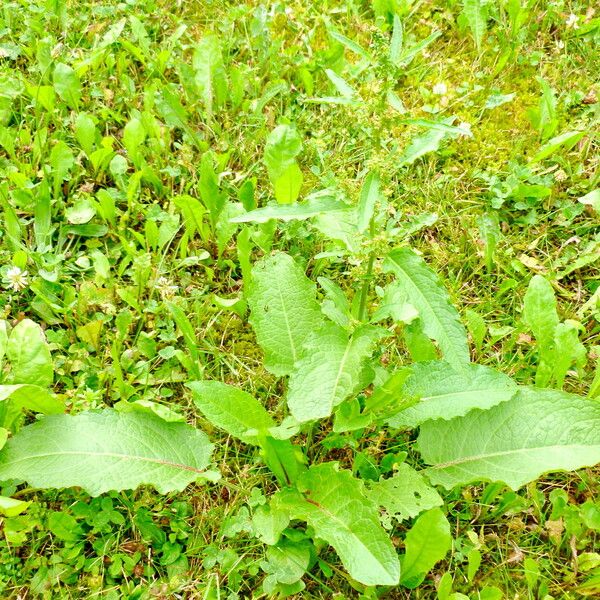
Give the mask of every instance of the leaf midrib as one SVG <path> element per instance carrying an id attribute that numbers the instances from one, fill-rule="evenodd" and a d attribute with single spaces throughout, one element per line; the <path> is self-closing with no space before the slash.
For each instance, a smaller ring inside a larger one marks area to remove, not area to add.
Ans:
<path id="1" fill-rule="evenodd" d="M 586 450 L 592 447 L 596 447 L 600 448 L 600 444 L 593 444 L 589 445 L 581 444 L 567 444 L 569 445 L 559 444 L 561 445 L 542 446 L 538 446 L 530 448 L 522 448 L 514 450 L 509 450 L 471 456 L 458 459 L 434 465 L 427 467 L 427 470 L 436 470 L 443 469 L 471 462 L 475 462 L 479 460 L 485 460 L 498 457 L 526 453 L 535 452 L 543 450 L 558 450 L 563 451 L 569 449 L 582 449 Z"/>
<path id="2" fill-rule="evenodd" d="M 375 563 L 380 565 L 385 573 L 394 576 L 384 565 L 381 560 L 377 557 L 356 532 L 353 531 L 350 526 L 327 508 L 320 502 L 311 501 L 310 504 L 319 510 L 324 514 L 340 528 L 345 531 L 354 539 L 358 542 L 358 543 L 375 562 Z M 304 501 L 307 501 L 306 497 Z"/>
<path id="3" fill-rule="evenodd" d="M 289 321 L 288 316 L 287 307 L 282 289 L 279 280 L 277 280 L 277 288 L 280 299 L 284 320 L 286 327 L 287 334 L 289 339 L 292 356 L 292 365 L 295 365 L 297 361 L 297 354 L 295 345 Z"/>
<path id="4" fill-rule="evenodd" d="M 161 459 L 126 454 L 103 452 L 67 451 L 61 451 L 59 452 L 52 452 L 37 454 L 32 454 L 22 458 L 4 463 L 0 463 L 0 468 L 14 465 L 31 460 L 47 458 L 58 456 L 106 457 L 118 459 L 126 459 L 130 461 L 137 461 L 160 465 L 171 468 L 199 473 L 204 473 L 205 470 L 190 466 Z"/>
<path id="5" fill-rule="evenodd" d="M 447 332 L 444 322 L 439 319 L 436 309 L 434 308 L 428 298 L 421 290 L 419 286 L 413 279 L 410 274 L 398 261 L 395 257 L 390 257 L 390 259 L 396 267 L 402 274 L 406 283 L 410 284 L 413 290 L 429 310 L 431 319 L 435 321 L 441 334 L 449 348 L 452 348 L 453 356 L 446 356 L 445 359 L 457 365 L 461 365 L 468 361 L 468 350 L 467 353 L 467 361 L 462 360 L 461 355 L 464 353 L 462 348 L 458 348 L 453 339 Z M 438 283 L 430 280 L 431 285 L 438 287 Z M 451 317 L 454 322 L 460 323 L 456 318 Z M 449 310 L 454 309 L 448 301 Z M 425 264 L 424 268 L 428 268 Z"/>

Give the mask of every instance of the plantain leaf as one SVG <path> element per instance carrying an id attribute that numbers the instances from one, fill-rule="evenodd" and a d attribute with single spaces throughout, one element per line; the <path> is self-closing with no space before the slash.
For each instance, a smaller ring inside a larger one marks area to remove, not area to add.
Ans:
<path id="1" fill-rule="evenodd" d="M 235 223 L 242 223 L 246 222 L 259 223 L 264 223 L 272 219 L 276 219 L 281 221 L 304 220 L 318 215 L 322 213 L 347 209 L 347 205 L 341 201 L 331 196 L 309 198 L 306 202 L 291 204 L 274 204 L 250 211 L 233 218 L 231 221 Z"/>
<path id="2" fill-rule="evenodd" d="M 351 336 L 341 327 L 332 323 L 328 323 L 308 338 L 303 348 L 302 358 L 296 363 L 296 371 L 290 376 L 287 402 L 293 417 L 300 422 L 304 422 L 327 417 L 332 414 L 333 408 L 368 385 L 372 379 L 372 371 L 364 364 L 374 350 L 374 344 L 383 336 L 387 335 L 386 330 L 369 325 L 358 328 Z"/>
<path id="3" fill-rule="evenodd" d="M 206 471 L 213 447 L 205 434 L 183 423 L 167 422 L 148 412 L 122 412 L 109 409 L 99 412 L 86 412 L 75 415 L 52 415 L 23 428 L 8 441 L 0 453 L 0 481 L 15 479 L 28 481 L 30 486 L 44 488 L 81 487 L 91 495 L 97 495 L 112 490 L 132 489 L 144 484 L 152 485 L 161 493 L 180 491 L 189 483 L 213 476 Z"/>
<path id="4" fill-rule="evenodd" d="M 434 129 L 427 125 L 429 130 L 424 134 L 414 137 L 400 158 L 398 166 L 405 166 L 413 163 L 426 154 L 437 151 L 444 140 L 448 138 L 454 138 L 464 132 L 459 128 L 451 128 L 455 118 L 454 116 L 441 120 Z"/>
<path id="5" fill-rule="evenodd" d="M 294 126 L 283 124 L 278 126 L 268 135 L 264 152 L 264 162 L 268 172 L 269 177 L 272 183 L 278 180 L 292 165 L 296 164 L 295 157 L 302 151 L 302 139 Z"/>
<path id="6" fill-rule="evenodd" d="M 64 410 L 64 403 L 48 390 L 39 386 L 30 384 L 17 384 L 15 385 L 0 385 L 0 401 L 9 400 L 20 409 L 25 409 L 44 414 L 61 414 Z"/>
<path id="7" fill-rule="evenodd" d="M 358 232 L 362 233 L 368 228 L 372 218 L 373 218 L 377 202 L 380 198 L 380 179 L 377 172 L 370 172 L 365 179 L 361 191 L 357 214 L 357 228 Z"/>
<path id="8" fill-rule="evenodd" d="M 220 46 L 219 39 L 216 35 L 208 35 L 198 43 L 193 56 L 193 66 L 195 73 L 195 82 L 200 92 L 206 111 L 208 119 L 212 119 L 214 110 L 219 108 L 225 101 L 227 96 L 227 82 L 225 68 Z"/>
<path id="9" fill-rule="evenodd" d="M 49 387 L 53 380 L 53 372 L 52 359 L 41 327 L 29 319 L 24 319 L 15 326 L 9 337 L 6 350 L 6 355 L 11 365 L 10 381 L 14 384 L 33 384 L 45 388 Z"/>
<path id="10" fill-rule="evenodd" d="M 414 589 L 420 585 L 429 571 L 436 563 L 444 558 L 451 546 L 450 524 L 439 508 L 434 508 L 420 516 L 406 536 L 405 543 L 406 552 L 401 561 L 402 576 L 400 583 L 407 588 Z"/>
<path id="11" fill-rule="evenodd" d="M 386 510 L 381 520 L 386 528 L 391 528 L 391 518 L 401 521 L 415 517 L 421 512 L 443 504 L 443 500 L 436 490 L 428 484 L 423 476 L 409 465 L 401 463 L 393 477 L 370 483 L 368 495 L 376 504 Z"/>
<path id="12" fill-rule="evenodd" d="M 570 149 L 584 137 L 586 131 L 580 131 L 574 130 L 572 131 L 568 131 L 554 137 L 541 147 L 537 154 L 530 160 L 530 163 L 534 163 L 539 162 L 549 157 L 563 147 Z"/>
<path id="13" fill-rule="evenodd" d="M 475 42 L 478 52 L 481 52 L 482 41 L 487 29 L 488 12 L 487 3 L 485 0 L 463 0 L 463 4 L 462 15 L 465 19 Z"/>
<path id="14" fill-rule="evenodd" d="M 357 581 L 366 585 L 397 585 L 400 576 L 399 561 L 394 548 L 387 534 L 380 524 L 376 504 L 366 496 L 363 482 L 353 477 L 350 471 L 339 469 L 337 463 L 328 462 L 312 467 L 302 474 L 297 483 L 299 493 L 291 490 L 285 495 L 286 506 L 291 518 L 305 520 L 315 531 L 315 535 L 333 546 L 351 577 Z"/>
<path id="15" fill-rule="evenodd" d="M 414 363 L 411 369 L 412 373 L 404 384 L 400 394 L 399 401 L 418 397 L 418 403 L 399 412 L 388 419 L 387 423 L 396 428 L 413 428 L 430 419 L 443 419 L 447 420 L 464 415 L 477 408 L 484 410 L 511 399 L 517 393 L 518 387 L 509 377 L 490 368 L 480 365 L 470 364 L 458 371 L 445 361 Z"/>
<path id="16" fill-rule="evenodd" d="M 286 253 L 278 253 L 255 263 L 252 272 L 252 281 L 249 287 L 248 301 L 251 311 L 250 321 L 255 331 L 257 339 L 265 353 L 265 367 L 276 376 L 290 375 L 301 356 L 302 348 L 309 335 L 322 324 L 323 317 L 316 299 L 316 286 L 307 278 L 299 265 Z"/>
<path id="17" fill-rule="evenodd" d="M 600 405 L 596 402 L 559 391 L 524 387 L 514 398 L 485 411 L 475 410 L 465 416 L 446 421 L 440 420 L 424 422 L 417 443 L 424 461 L 431 465 L 425 472 L 433 484 L 440 484 L 449 489 L 457 485 L 483 480 L 502 481 L 515 490 L 547 472 L 571 470 L 600 463 Z"/>
<path id="18" fill-rule="evenodd" d="M 213 424 L 246 443 L 258 444 L 258 433 L 267 431 L 270 427 L 274 427 L 275 423 L 266 410 L 253 396 L 235 387 L 216 381 L 197 381 L 186 384 L 192 391 L 195 404 L 206 418 Z"/>
<path id="19" fill-rule="evenodd" d="M 451 303 L 447 292 L 442 285 L 439 278 L 426 264 L 421 258 L 408 248 L 393 250 L 384 261 L 384 271 L 394 273 L 398 282 L 406 292 L 408 300 L 419 312 L 423 323 L 424 332 L 432 339 L 438 343 L 444 359 L 457 369 L 470 362 L 466 330 L 460 321 L 459 314 Z"/>

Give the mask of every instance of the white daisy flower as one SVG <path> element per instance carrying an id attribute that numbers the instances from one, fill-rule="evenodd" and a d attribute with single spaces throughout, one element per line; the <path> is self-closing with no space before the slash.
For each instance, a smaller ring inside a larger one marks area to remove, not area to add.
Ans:
<path id="1" fill-rule="evenodd" d="M 171 299 L 175 296 L 179 289 L 178 285 L 173 285 L 171 281 L 167 278 L 161 275 L 156 282 L 156 287 L 160 295 L 162 300 L 166 300 Z"/>
<path id="2" fill-rule="evenodd" d="M 6 287 L 13 290 L 13 291 L 17 292 L 25 288 L 29 285 L 28 272 L 22 270 L 16 266 L 12 266 L 6 273 L 4 278 Z"/>
<path id="3" fill-rule="evenodd" d="M 436 95 L 442 96 L 446 94 L 448 90 L 446 85 L 443 81 L 439 83 L 435 84 L 432 89 L 432 93 Z"/>
<path id="4" fill-rule="evenodd" d="M 579 17 L 573 13 L 570 13 L 565 22 L 567 30 L 568 29 L 578 29 L 579 27 L 578 23 L 579 19 Z"/>

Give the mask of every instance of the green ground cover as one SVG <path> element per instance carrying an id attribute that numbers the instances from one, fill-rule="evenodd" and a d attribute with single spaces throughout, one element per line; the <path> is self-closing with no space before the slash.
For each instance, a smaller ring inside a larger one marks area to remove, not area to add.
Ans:
<path id="1" fill-rule="evenodd" d="M 600 207 L 598 176 L 599 12 L 588 2 L 517 0 L 322 0 L 306 2 L 4 0 L 0 9 L 0 442 L 8 441 L 0 454 L 0 596 L 8 598 L 321 598 L 556 599 L 600 596 L 600 501 L 597 466 L 600 461 Z M 527 437 L 544 451 L 498 463 L 479 452 L 497 443 L 499 456 Z M 80 447 L 96 437 L 105 454 L 81 458 Z M 452 406 L 424 401 L 454 390 L 458 393 Z M 153 464 L 125 464 L 142 446 Z M 470 451 L 468 473 L 452 469 Z"/>

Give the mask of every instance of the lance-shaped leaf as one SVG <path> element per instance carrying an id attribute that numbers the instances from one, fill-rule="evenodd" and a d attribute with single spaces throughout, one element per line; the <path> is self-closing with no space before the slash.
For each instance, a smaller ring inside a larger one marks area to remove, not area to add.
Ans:
<path id="1" fill-rule="evenodd" d="M 381 520 L 386 528 L 391 528 L 391 518 L 401 521 L 406 519 L 415 517 L 421 512 L 443 504 L 443 500 L 436 490 L 428 484 L 423 476 L 409 465 L 401 463 L 393 477 L 370 483 L 368 495 L 376 504 L 386 510 Z"/>
<path id="2" fill-rule="evenodd" d="M 460 321 L 459 314 L 450 301 L 449 296 L 438 277 L 426 264 L 421 258 L 408 248 L 393 250 L 384 261 L 384 271 L 394 273 L 398 282 L 405 290 L 409 301 L 419 312 L 422 320 L 425 333 L 431 338 L 437 342 L 445 360 L 457 368 L 469 363 L 470 359 L 466 330 Z"/>
<path id="3" fill-rule="evenodd" d="M 465 416 L 447 421 L 428 421 L 422 425 L 417 444 L 425 462 L 431 465 L 425 472 L 432 483 L 440 484 L 449 489 L 457 485 L 481 480 L 502 481 L 515 490 L 546 472 L 572 470 L 600 463 L 600 405 L 596 402 L 559 391 L 524 388 L 514 398 L 485 411 L 474 410 Z"/>
<path id="4" fill-rule="evenodd" d="M 306 202 L 291 204 L 273 204 L 244 213 L 231 219 L 231 222 L 238 223 L 248 222 L 259 223 L 264 223 L 272 219 L 276 219 L 281 221 L 304 220 L 318 215 L 327 212 L 343 210 L 348 207 L 345 203 L 338 199 L 330 196 L 319 196 L 308 199 Z"/>
<path id="5" fill-rule="evenodd" d="M 420 585 L 429 571 L 438 561 L 442 560 L 450 549 L 451 545 L 450 525 L 440 508 L 434 508 L 420 516 L 406 536 L 405 543 L 406 553 L 402 557 L 401 561 L 402 575 L 400 584 L 413 590 Z"/>
<path id="6" fill-rule="evenodd" d="M 220 107 L 226 99 L 227 95 L 227 82 L 225 68 L 218 37 L 214 35 L 210 35 L 203 38 L 198 44 L 195 50 L 193 58 L 193 66 L 195 73 L 195 82 L 203 100 L 208 118 L 211 119 L 213 114 L 213 109 Z"/>
<path id="7" fill-rule="evenodd" d="M 258 444 L 258 435 L 267 431 L 270 427 L 274 427 L 275 423 L 266 410 L 253 396 L 235 387 L 216 381 L 197 381 L 186 384 L 192 391 L 195 404 L 203 414 L 211 423 L 244 442 L 254 444 Z"/>
<path id="8" fill-rule="evenodd" d="M 375 342 L 387 334 L 386 330 L 373 326 L 362 326 L 351 335 L 341 327 L 332 323 L 328 323 L 309 337 L 304 347 L 302 356 L 295 371 L 290 378 L 287 399 L 287 403 L 294 418 L 302 422 L 328 417 L 336 406 L 368 385 L 371 381 L 372 371 L 365 364 L 366 359 L 372 354 Z"/>
<path id="9" fill-rule="evenodd" d="M 276 198 L 280 204 L 289 204 L 294 202 L 297 198 L 301 188 L 303 180 L 302 173 L 295 159 L 302 149 L 302 140 L 296 129 L 292 125 L 282 124 L 275 128 L 268 136 L 265 148 L 264 159 L 271 183 L 273 184 Z"/>
<path id="10" fill-rule="evenodd" d="M 11 365 L 10 379 L 13 384 L 34 384 L 44 388 L 48 387 L 52 384 L 53 376 L 53 369 L 51 355 L 42 330 L 39 325 L 28 319 L 24 319 L 12 330 L 6 348 L 6 355 Z"/>
<path id="11" fill-rule="evenodd" d="M 365 179 L 361 190 L 357 214 L 357 228 L 360 233 L 364 232 L 368 227 L 374 215 L 377 202 L 380 200 L 380 179 L 377 172 L 370 172 Z"/>
<path id="12" fill-rule="evenodd" d="M 297 486 L 302 495 L 291 491 L 286 497 L 286 504 L 291 518 L 305 520 L 315 531 L 315 535 L 333 546 L 351 577 L 366 585 L 397 585 L 400 576 L 399 561 L 394 548 L 387 534 L 380 524 L 376 504 L 366 497 L 363 482 L 353 477 L 349 471 L 339 470 L 336 463 L 325 463 L 312 467 L 299 477 Z"/>
<path id="13" fill-rule="evenodd" d="M 559 318 L 557 312 L 557 305 L 555 295 L 552 286 L 549 281 L 540 275 L 535 275 L 531 280 L 524 298 L 523 311 L 524 320 L 531 329 L 540 347 L 541 351 L 547 353 L 553 345 L 555 330 L 559 323 Z"/>
<path id="14" fill-rule="evenodd" d="M 462 416 L 477 408 L 484 410 L 511 399 L 517 391 L 518 387 L 509 377 L 490 368 L 480 365 L 470 364 L 458 371 L 445 361 L 434 361 L 430 362 L 416 363 L 412 366 L 412 373 L 403 386 L 398 398 L 399 402 L 409 398 L 419 398 L 418 403 L 403 410 L 394 415 L 386 421 L 394 428 L 415 427 L 430 419 L 442 419 L 449 420 L 455 417 Z"/>
<path id="15" fill-rule="evenodd" d="M 15 385 L 0 385 L 0 402 L 10 400 L 14 405 L 20 409 L 25 409 L 45 414 L 58 414 L 64 412 L 64 403 L 57 398 L 54 394 L 43 388 L 36 385 L 17 384 Z"/>
<path id="16" fill-rule="evenodd" d="M 132 489 L 144 484 L 152 485 L 161 493 L 181 490 L 190 483 L 212 475 L 206 472 L 213 446 L 205 434 L 183 423 L 166 422 L 153 414 L 135 411 L 126 413 L 109 409 L 99 412 L 87 412 L 76 415 L 53 415 L 23 428 L 0 450 L 0 481 L 16 479 L 27 481 L 31 486 L 43 488 L 81 487 L 91 495 L 97 495 L 112 490 Z"/>
<path id="17" fill-rule="evenodd" d="M 249 287 L 248 301 L 251 311 L 250 321 L 255 331 L 258 342 L 265 352 L 265 367 L 275 375 L 282 376 L 290 374 L 300 358 L 303 346 L 310 334 L 322 324 L 323 317 L 316 299 L 316 286 L 307 278 L 299 265 L 288 254 L 278 253 L 256 263 L 252 271 L 252 281 Z"/>
<path id="18" fill-rule="evenodd" d="M 399 162 L 399 166 L 403 166 L 411 164 L 428 153 L 437 151 L 444 140 L 448 138 L 453 138 L 460 134 L 461 130 L 457 128 L 457 132 L 452 133 L 441 126 L 446 125 L 451 126 L 455 120 L 454 116 L 441 120 L 439 127 L 431 128 L 427 132 L 412 139 L 409 145 L 401 156 Z"/>
<path id="19" fill-rule="evenodd" d="M 487 3 L 483 0 L 463 0 L 463 7 L 461 15 L 464 17 L 474 39 L 478 52 L 481 52 L 482 41 L 487 29 L 488 11 Z"/>

